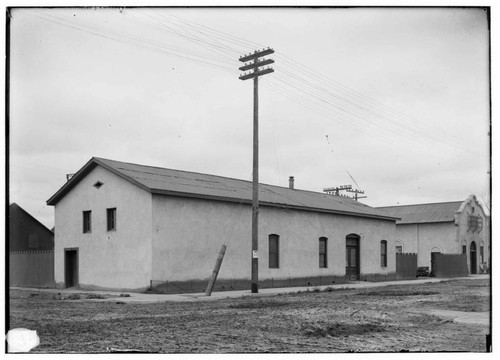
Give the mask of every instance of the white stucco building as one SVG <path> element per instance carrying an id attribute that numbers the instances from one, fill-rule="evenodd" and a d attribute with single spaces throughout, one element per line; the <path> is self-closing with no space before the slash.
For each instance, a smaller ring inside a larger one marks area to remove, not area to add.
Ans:
<path id="1" fill-rule="evenodd" d="M 465 201 L 383 207 L 377 208 L 390 215 L 401 218 L 396 223 L 396 251 L 407 253 L 418 253 L 418 266 L 431 266 L 431 254 L 434 252 L 446 254 L 467 254 L 467 264 L 470 274 L 480 273 L 481 267 L 490 265 L 490 242 L 489 219 L 474 195 L 470 195 Z"/>
<path id="2" fill-rule="evenodd" d="M 218 176 L 127 163 L 98 158 L 92 158 L 46 202 L 55 207 L 55 281 L 59 287 L 68 287 L 143 290 L 158 284 L 172 284 L 179 290 L 203 291 L 210 277 L 220 246 L 227 243 L 227 249 L 219 274 L 216 289 L 249 288 L 251 269 L 251 216 L 252 182 Z M 351 279 L 382 280 L 395 278 L 396 218 L 381 211 L 347 198 L 321 193 L 261 184 L 259 188 L 259 287 L 339 283 Z"/>

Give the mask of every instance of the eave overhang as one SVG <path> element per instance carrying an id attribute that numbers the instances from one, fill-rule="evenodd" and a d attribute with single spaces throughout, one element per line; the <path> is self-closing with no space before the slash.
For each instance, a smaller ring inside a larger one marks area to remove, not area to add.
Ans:
<path id="1" fill-rule="evenodd" d="M 67 194 L 86 176 L 95 168 L 99 165 L 112 173 L 144 190 L 153 194 L 189 198 L 235 203 L 252 204 L 252 200 L 215 195 L 201 194 L 173 191 L 162 189 L 153 189 L 139 182 L 132 177 L 128 176 L 97 158 L 93 157 L 50 198 L 47 201 L 47 205 L 54 206 Z M 393 221 L 401 220 L 400 218 L 386 215 L 369 214 L 322 208 L 287 204 L 285 203 L 276 203 L 263 201 L 259 201 L 259 206 L 315 212 L 375 219 Z"/>
<path id="2" fill-rule="evenodd" d="M 394 221 L 401 220 L 398 218 L 389 216 L 372 214 L 365 214 L 356 212 L 352 212 L 329 209 L 322 208 L 293 205 L 282 203 L 276 203 L 263 201 L 259 201 L 259 207 L 272 207 L 276 208 L 307 211 L 325 213 L 348 216 L 353 216 L 357 217 L 370 218 L 382 220 Z M 176 197 L 191 198 L 206 200 L 246 204 L 252 205 L 252 199 L 241 199 L 235 198 L 201 194 L 186 193 L 182 192 L 170 191 L 162 189 L 151 189 L 151 192 L 156 195 L 172 196 Z"/>

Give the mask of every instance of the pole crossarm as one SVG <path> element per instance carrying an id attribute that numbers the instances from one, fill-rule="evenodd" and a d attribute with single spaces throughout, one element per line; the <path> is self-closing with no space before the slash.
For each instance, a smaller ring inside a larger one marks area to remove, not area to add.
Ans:
<path id="1" fill-rule="evenodd" d="M 266 68 L 266 69 L 255 71 L 252 73 L 246 74 L 239 77 L 240 80 L 246 80 L 260 76 L 270 73 L 274 72 L 274 69 L 270 68 Z"/>
<path id="2" fill-rule="evenodd" d="M 354 193 L 354 198 L 357 202 L 357 200 L 363 198 L 367 198 L 367 196 L 359 196 L 359 194 L 364 194 L 363 190 L 354 189 L 353 190 L 352 185 L 343 185 L 341 186 L 325 188 L 322 190 L 326 193 L 331 195 L 342 196 L 349 196 L 342 194 L 340 194 L 340 191 L 344 191 L 352 193 Z"/>
<path id="3" fill-rule="evenodd" d="M 242 57 L 239 58 L 239 61 L 244 62 L 250 61 L 260 57 L 274 53 L 274 50 L 269 48 L 261 51 L 256 51 L 252 54 L 246 55 Z"/>
<path id="4" fill-rule="evenodd" d="M 347 192 L 357 193 L 364 194 L 364 191 L 356 189 L 346 189 Z"/>
<path id="5" fill-rule="evenodd" d="M 244 71 L 251 70 L 256 68 L 262 66 L 268 65 L 274 63 L 274 60 L 270 59 L 265 59 L 265 60 L 254 62 L 256 63 L 251 63 L 247 65 L 245 65 L 239 68 L 239 70 Z"/>
<path id="6" fill-rule="evenodd" d="M 329 192 L 343 190 L 351 189 L 353 187 L 350 185 L 343 185 L 341 186 L 325 188 L 322 190 L 325 192 Z"/>

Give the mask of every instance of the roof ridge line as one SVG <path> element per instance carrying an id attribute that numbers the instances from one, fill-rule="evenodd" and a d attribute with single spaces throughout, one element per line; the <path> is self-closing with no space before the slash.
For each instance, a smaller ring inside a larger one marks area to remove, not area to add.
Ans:
<path id="1" fill-rule="evenodd" d="M 195 171 L 175 169 L 166 167 L 147 165 L 116 160 L 98 157 L 94 157 L 95 159 L 103 161 L 109 161 L 131 165 L 143 167 L 147 167 L 152 168 L 180 172 L 209 176 L 219 177 L 221 178 L 252 183 L 252 180 L 248 180 L 234 177 L 228 177 L 228 176 L 203 173 Z M 262 185 L 284 189 L 288 189 L 297 191 L 308 192 L 323 195 L 329 195 L 322 192 L 312 190 L 302 189 L 290 189 L 289 187 L 265 183 L 259 181 L 259 185 Z M 367 206 L 366 204 L 360 204 Z M 333 194 L 329 196 L 334 196 Z M 344 196 L 340 198 L 345 198 Z"/>
<path id="2" fill-rule="evenodd" d="M 399 205 L 394 205 L 386 206 L 374 207 L 377 208 L 381 208 L 398 207 L 409 206 L 413 206 L 432 205 L 438 204 L 457 203 L 462 203 L 466 200 L 458 200 L 456 201 L 449 201 L 441 202 L 425 203 L 417 204 Z"/>
<path id="3" fill-rule="evenodd" d="M 127 181 L 150 193 L 165 194 L 177 196 L 189 194 L 193 197 L 203 199 L 208 198 L 225 201 L 226 197 L 239 200 L 247 198 L 241 195 L 241 191 L 246 191 L 250 190 L 251 181 L 204 173 L 166 168 L 157 166 L 144 165 L 136 163 L 119 161 L 100 157 L 93 157 L 47 201 L 47 205 L 54 205 L 72 189 L 98 165 Z M 278 203 L 297 208 L 322 210 L 329 212 L 349 214 L 356 216 L 394 220 L 399 219 L 399 217 L 392 216 L 380 210 L 349 198 L 333 196 L 323 193 L 309 190 L 293 189 L 283 186 L 260 183 L 260 191 L 267 192 L 266 197 L 277 197 Z M 233 188 L 238 189 L 240 193 L 227 195 L 224 188 L 220 193 L 207 191 L 201 191 L 197 189 L 192 190 L 193 184 L 173 183 L 169 185 L 162 185 L 161 179 L 159 184 L 150 181 L 146 181 L 139 176 L 135 177 L 135 173 L 155 173 L 162 178 L 169 176 L 184 178 L 191 180 L 202 179 L 215 183 L 228 184 L 233 183 Z M 186 190 L 176 185 L 187 185 Z M 259 200 L 264 201 L 264 197 Z"/>

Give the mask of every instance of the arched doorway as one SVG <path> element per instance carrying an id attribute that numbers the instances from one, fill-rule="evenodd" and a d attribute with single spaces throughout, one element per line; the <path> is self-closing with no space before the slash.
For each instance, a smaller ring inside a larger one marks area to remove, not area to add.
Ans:
<path id="1" fill-rule="evenodd" d="M 470 247 L 470 273 L 472 274 L 476 274 L 477 272 L 477 262 L 476 245 L 474 241 L 472 241 Z"/>
<path id="2" fill-rule="evenodd" d="M 433 247 L 431 250 L 431 258 L 430 265 L 431 263 L 430 272 L 431 276 L 434 276 L 435 266 L 435 258 L 436 254 L 441 254 L 441 249 L 438 247 Z"/>
<path id="3" fill-rule="evenodd" d="M 359 280 L 360 272 L 360 261 L 359 241 L 360 237 L 355 234 L 351 234 L 346 236 L 346 281 L 354 281 Z"/>

